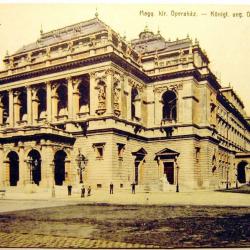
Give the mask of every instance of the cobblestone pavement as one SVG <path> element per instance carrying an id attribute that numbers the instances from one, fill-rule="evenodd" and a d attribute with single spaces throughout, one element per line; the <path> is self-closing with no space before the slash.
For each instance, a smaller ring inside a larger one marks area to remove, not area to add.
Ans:
<path id="1" fill-rule="evenodd" d="M 0 232 L 0 248 L 6 247 L 17 248 L 15 247 L 22 248 L 80 248 L 159 248 L 159 246 L 150 245 L 136 244 L 117 242 L 103 240 L 81 239 L 83 238 L 68 237 L 48 235 L 30 234 L 12 233 L 8 233 Z"/>

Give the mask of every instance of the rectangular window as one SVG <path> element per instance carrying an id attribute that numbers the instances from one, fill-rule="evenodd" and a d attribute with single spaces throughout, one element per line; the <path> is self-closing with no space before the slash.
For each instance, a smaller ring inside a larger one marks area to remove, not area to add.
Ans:
<path id="1" fill-rule="evenodd" d="M 105 143 L 94 143 L 92 147 L 93 147 L 96 153 L 96 159 L 103 159 L 104 153 L 104 149 Z"/>
<path id="2" fill-rule="evenodd" d="M 124 151 L 125 149 L 125 144 L 119 143 L 117 143 L 117 148 L 118 158 L 122 160 Z"/>

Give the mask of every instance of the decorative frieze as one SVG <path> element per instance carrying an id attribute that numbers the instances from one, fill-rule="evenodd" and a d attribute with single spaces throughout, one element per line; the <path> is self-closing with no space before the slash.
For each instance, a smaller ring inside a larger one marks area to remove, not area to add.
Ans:
<path id="1" fill-rule="evenodd" d="M 176 83 L 178 84 L 173 84 L 162 86 L 157 86 L 154 88 L 154 92 L 158 94 L 159 94 L 166 91 L 170 90 L 173 91 L 178 92 L 178 91 L 183 89 L 183 83 Z"/>

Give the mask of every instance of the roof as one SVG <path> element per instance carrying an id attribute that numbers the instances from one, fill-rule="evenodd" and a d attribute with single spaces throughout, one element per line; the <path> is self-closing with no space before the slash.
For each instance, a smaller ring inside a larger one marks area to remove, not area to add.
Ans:
<path id="1" fill-rule="evenodd" d="M 148 53 L 156 51 L 169 51 L 182 49 L 187 48 L 192 45 L 192 43 L 191 39 L 187 38 L 170 42 L 172 41 L 167 41 L 158 33 L 159 34 L 155 34 L 152 32 L 146 31 L 139 33 L 139 39 L 135 39 L 131 40 L 132 46 L 137 52 L 142 53 Z"/>
<path id="2" fill-rule="evenodd" d="M 85 21 L 58 29 L 50 31 L 51 32 L 41 33 L 41 37 L 35 42 L 24 46 L 15 52 L 14 55 L 26 52 L 32 50 L 48 46 L 65 41 L 73 39 L 80 36 L 84 36 L 99 32 L 105 30 L 107 30 L 107 25 L 106 25 L 101 21 L 97 18 L 96 18 L 89 20 Z"/>

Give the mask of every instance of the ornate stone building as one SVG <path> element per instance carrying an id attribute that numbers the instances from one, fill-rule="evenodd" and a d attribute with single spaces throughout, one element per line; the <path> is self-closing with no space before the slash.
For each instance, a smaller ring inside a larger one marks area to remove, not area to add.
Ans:
<path id="1" fill-rule="evenodd" d="M 250 133 L 250 126 L 242 102 L 232 88 L 222 88 L 214 75 L 209 68 L 209 59 L 197 41 L 193 42 L 190 38 L 168 42 L 159 34 L 155 34 L 146 28 L 139 34 L 139 38 L 128 42 L 99 19 L 95 18 L 90 20 L 45 33 L 41 32 L 40 38 L 35 42 L 21 48 L 15 53 L 4 58 L 5 69 L 0 72 L 0 186 L 8 188 L 24 189 L 31 186 L 39 190 L 68 185 L 78 186 L 82 182 L 97 189 L 106 189 L 112 180 L 116 189 L 129 189 L 132 182 L 136 182 L 139 189 L 146 191 L 161 190 L 165 191 L 205 189 L 216 189 L 249 182 Z"/>

